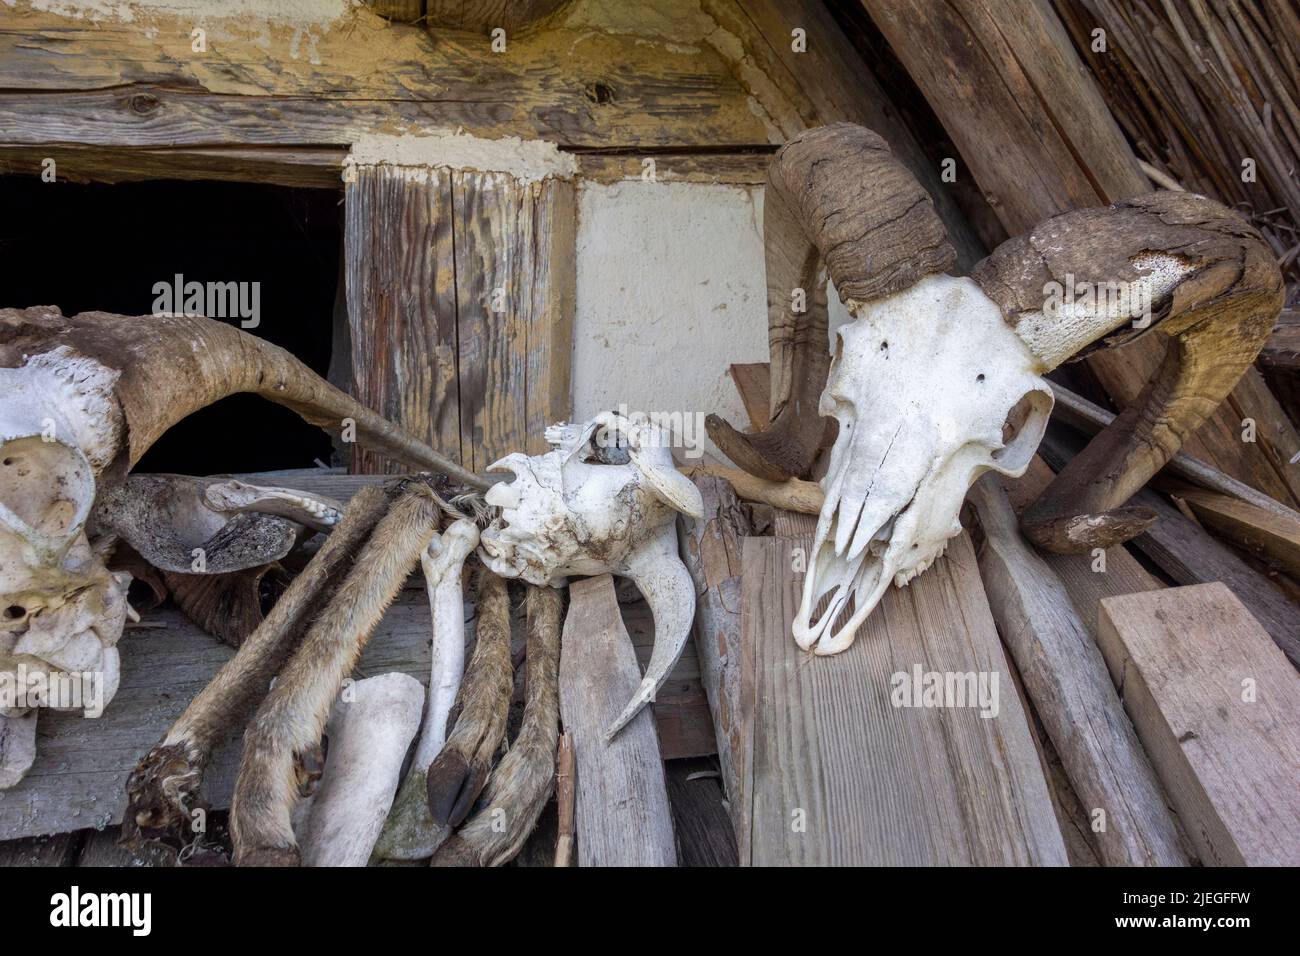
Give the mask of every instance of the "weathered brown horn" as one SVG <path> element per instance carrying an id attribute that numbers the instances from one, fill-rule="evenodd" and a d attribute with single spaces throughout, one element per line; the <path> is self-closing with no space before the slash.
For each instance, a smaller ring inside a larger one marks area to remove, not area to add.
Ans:
<path id="1" fill-rule="evenodd" d="M 818 416 L 819 397 L 825 385 L 830 365 L 826 303 L 827 272 L 842 299 L 864 302 L 907 289 L 926 276 L 947 271 L 955 263 L 955 253 L 927 192 L 892 154 L 884 138 L 858 125 L 839 123 L 804 132 L 779 149 L 769 169 L 764 214 L 773 415 L 769 427 L 757 433 L 742 434 L 715 414 L 705 421 L 710 438 L 732 461 L 751 474 L 777 481 L 808 474 L 831 421 Z M 805 310 L 795 312 L 794 290 L 803 289 Z"/>
<path id="2" fill-rule="evenodd" d="M 337 435 L 347 418 L 355 422 L 357 440 L 382 453 L 415 468 L 434 470 L 470 487 L 485 489 L 491 483 L 458 465 L 323 380 L 287 351 L 229 325 L 208 318 L 173 316 L 124 316 L 93 311 L 66 318 L 53 309 L 37 308 L 22 310 L 0 310 L 0 365 L 18 365 L 26 357 L 64 346 L 121 373 L 115 391 L 128 427 L 128 444 L 119 457 L 126 468 L 132 467 L 161 435 L 187 415 L 236 393 L 253 393 L 290 408 L 310 423 Z"/>
<path id="3" fill-rule="evenodd" d="M 1007 320 L 1044 361 L 1045 370 L 1088 351 L 1087 344 L 1117 345 L 1146 330 L 1132 330 L 1130 315 L 1049 316 L 1044 310 L 1050 284 L 1123 283 L 1128 288 L 1159 275 L 1150 302 L 1151 326 L 1171 338 L 1162 366 L 1138 397 L 1066 467 L 1022 517 L 1023 531 L 1037 546 L 1061 553 L 1078 553 L 1127 540 L 1155 520 L 1142 509 L 1119 508 L 1156 473 L 1226 397 L 1257 355 L 1283 305 L 1281 273 L 1266 242 L 1239 216 L 1213 200 L 1191 193 L 1161 192 L 1134 197 L 1105 208 L 1079 210 L 1048 219 L 1030 233 L 1004 243 L 976 267 L 971 276 L 1001 308 Z M 1105 339 L 1120 326 L 1131 326 L 1124 333 Z"/>

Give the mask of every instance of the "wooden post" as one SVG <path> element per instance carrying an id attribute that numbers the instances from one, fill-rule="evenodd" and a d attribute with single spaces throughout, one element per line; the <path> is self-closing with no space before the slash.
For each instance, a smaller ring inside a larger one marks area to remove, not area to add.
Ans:
<path id="1" fill-rule="evenodd" d="M 1016 516 L 995 474 L 988 474 L 974 485 L 969 496 L 978 513 L 985 540 L 979 555 L 979 566 L 998 631 L 1019 668 L 1028 695 L 1064 765 L 1065 771 L 1089 818 L 1091 838 L 1105 866 L 1187 865 L 1188 860 L 1165 805 L 1164 797 L 1109 676 L 1104 659 L 1073 606 L 1064 585 L 1021 536 Z"/>
<path id="2" fill-rule="evenodd" d="M 985 601 L 968 537 L 961 535 L 950 544 L 947 555 L 905 589 L 891 589 L 845 653 L 813 658 L 798 649 L 790 633 L 802 586 L 798 548 L 806 555 L 810 538 L 746 538 L 744 544 L 742 639 L 753 654 L 755 687 L 750 794 L 740 848 L 741 865 L 1067 865 L 1067 856 L 1035 748 Z M 916 671 L 971 674 L 991 688 L 998 679 L 998 714 L 984 719 L 978 707 L 895 706 L 901 687 Z"/>
<path id="3" fill-rule="evenodd" d="M 552 177 L 526 184 L 508 173 L 435 167 L 358 164 L 349 168 L 346 189 L 346 273 L 353 374 L 357 398 L 478 473 L 508 452 L 544 452 L 544 427 L 569 415 L 575 277 L 575 207 L 572 181 Z M 370 473 L 388 466 L 380 457 L 360 450 L 354 453 L 353 469 Z"/>
<path id="4" fill-rule="evenodd" d="M 749 734 L 743 720 L 753 710 L 744 703 L 753 687 L 746 685 L 741 636 L 741 545 L 750 528 L 734 492 L 725 480 L 705 473 L 692 477 L 704 500 L 704 517 L 700 520 L 683 519 L 679 538 L 683 560 L 691 574 L 697 597 L 694 633 L 700 669 L 716 739 L 718 758 L 732 823 L 740 835 Z"/>
<path id="5" fill-rule="evenodd" d="M 1123 671 L 1125 706 L 1205 865 L 1300 866 L 1300 790 L 1296 788 L 1297 756 L 1300 752 L 1300 679 L 1256 621 L 1224 584 L 1216 583 L 1111 598 L 1101 601 L 1101 646 Z"/>
<path id="6" fill-rule="evenodd" d="M 605 732 L 637 689 L 642 677 L 619 611 L 611 576 L 607 574 L 572 583 L 562 642 L 560 670 L 560 701 L 565 733 L 572 739 L 576 777 L 576 823 L 577 855 L 579 866 L 676 866 L 676 850 L 671 814 L 657 736 L 649 707 L 640 713 L 610 741 L 605 740 Z"/>

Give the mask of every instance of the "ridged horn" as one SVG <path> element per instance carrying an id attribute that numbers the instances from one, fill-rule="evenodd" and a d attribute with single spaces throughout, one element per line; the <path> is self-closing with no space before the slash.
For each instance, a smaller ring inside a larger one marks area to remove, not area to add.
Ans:
<path id="1" fill-rule="evenodd" d="M 764 233 L 773 403 L 770 425 L 762 431 L 744 434 L 715 414 L 705 420 L 709 436 L 722 452 L 746 472 L 774 481 L 807 475 L 833 421 L 819 417 L 818 403 L 830 366 L 826 303 L 828 274 L 842 299 L 865 302 L 909 288 L 924 277 L 951 269 L 956 256 L 927 192 L 892 154 L 884 138 L 862 126 L 840 123 L 803 132 L 778 151 L 769 169 L 764 201 Z M 795 289 L 803 289 L 804 311 L 796 311 Z"/>
<path id="2" fill-rule="evenodd" d="M 126 445 L 117 457 L 129 470 L 161 435 L 185 417 L 221 399 L 237 393 L 253 393 L 290 408 L 308 422 L 337 435 L 347 419 L 354 421 L 359 442 L 410 467 L 438 471 L 452 480 L 482 490 L 491 483 L 456 464 L 322 379 L 287 351 L 229 325 L 208 318 L 179 316 L 124 316 L 93 311 L 66 318 L 52 308 L 22 310 L 0 310 L 0 365 L 19 365 L 23 356 L 41 354 L 62 346 L 120 373 L 114 391 L 127 425 Z"/>
<path id="3" fill-rule="evenodd" d="M 1153 328 L 1170 339 L 1162 365 L 1135 400 L 1069 464 L 1022 517 L 1022 530 L 1036 545 L 1060 553 L 1079 553 L 1119 543 L 1146 528 L 1156 517 L 1143 509 L 1121 508 L 1170 458 L 1226 397 L 1256 357 L 1275 321 L 1283 301 L 1283 282 L 1273 254 L 1261 236 L 1238 215 L 1213 200 L 1192 193 L 1158 192 L 1128 199 L 1108 207 L 1074 211 L 1048 219 L 1026 235 L 1005 242 L 974 269 L 972 276 L 1048 370 L 1097 346 L 1117 345 Z M 1047 303 L 1073 287 L 1077 303 L 1053 309 Z"/>

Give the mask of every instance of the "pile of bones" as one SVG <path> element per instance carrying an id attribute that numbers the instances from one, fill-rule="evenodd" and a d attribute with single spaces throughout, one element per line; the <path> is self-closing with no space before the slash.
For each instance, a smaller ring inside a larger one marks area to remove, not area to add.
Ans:
<path id="1" fill-rule="evenodd" d="M 552 793 L 559 721 L 557 678 L 564 585 L 569 577 L 611 572 L 635 582 L 655 616 L 655 646 L 640 689 L 608 731 L 611 738 L 653 699 L 691 633 L 696 591 L 678 553 L 677 520 L 703 518 L 700 492 L 674 465 L 670 437 L 644 419 L 611 414 L 546 430 L 547 454 L 506 456 L 483 476 L 468 472 L 319 378 L 285 351 L 218 321 L 184 316 L 63 315 L 51 308 L 0 311 L 0 681 L 11 692 L 0 711 L 0 788 L 14 786 L 34 761 L 38 711 L 92 694 L 107 704 L 117 688 L 129 583 L 139 578 L 238 650 L 129 776 L 122 837 L 128 845 L 167 844 L 192 857 L 203 849 L 201 782 L 215 751 L 247 724 L 229 826 L 235 864 L 363 865 L 372 860 L 430 861 L 434 865 L 500 865 L 520 851 Z M 820 473 L 824 499 L 793 638 L 818 655 L 843 651 L 891 584 L 903 586 L 944 552 L 968 488 L 982 473 L 1022 474 L 1042 437 L 1054 400 L 1043 375 L 1064 360 L 1156 330 L 1169 338 L 1168 358 L 1145 393 L 1067 467 L 1022 518 L 1023 533 L 1039 547 L 1071 553 L 1115 544 L 1150 524 L 1151 516 L 1124 504 L 1168 459 L 1250 366 L 1280 307 L 1281 279 L 1266 244 L 1238 215 L 1199 195 L 1160 192 L 1056 217 L 1001 246 L 964 278 L 948 274 L 956 258 L 927 195 L 872 131 L 844 123 L 809 131 L 784 146 L 770 167 L 765 216 L 774 415 L 768 429 L 747 435 L 712 415 L 707 426 L 717 447 L 758 481 L 776 483 Z M 409 467 L 413 476 L 365 487 L 348 502 L 236 480 L 133 473 L 133 467 L 160 436 L 188 414 L 240 391 L 263 395 L 331 432 L 353 424 L 359 443 Z M 351 681 L 359 653 L 405 581 L 418 566 L 426 582 L 434 632 L 429 685 L 399 672 Z M 508 578 L 527 591 L 523 716 L 506 746 L 514 672 Z M 1063 280 L 1130 284 L 1146 311 L 1110 299 L 1049 309 L 1044 290 Z M 830 350 L 825 305 L 831 282 L 852 316 Z M 463 579 L 471 579 L 478 632 L 467 662 Z M 809 293 L 798 312 L 785 289 Z"/>

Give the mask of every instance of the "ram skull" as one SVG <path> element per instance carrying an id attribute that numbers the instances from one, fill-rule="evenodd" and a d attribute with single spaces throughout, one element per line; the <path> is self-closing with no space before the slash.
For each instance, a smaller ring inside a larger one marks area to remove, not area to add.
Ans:
<path id="1" fill-rule="evenodd" d="M 1122 506 L 1177 450 L 1236 384 L 1266 339 L 1282 303 L 1281 275 L 1267 243 L 1244 220 L 1216 202 L 1190 193 L 1152 193 L 1102 208 L 1065 213 L 1000 246 L 966 278 L 948 276 L 956 257 L 927 194 L 876 134 L 848 123 L 806 132 L 782 148 L 770 168 L 765 211 L 774 415 L 767 430 L 744 435 L 713 415 L 706 424 L 715 443 L 743 469 L 775 481 L 809 474 L 833 417 L 838 427 L 822 486 L 825 494 L 793 633 L 799 645 L 825 655 L 844 651 L 891 583 L 902 586 L 930 566 L 961 527 L 957 517 L 967 489 L 984 471 L 1023 474 L 1046 427 L 1053 399 L 1043 374 L 1099 344 L 1115 346 L 1154 329 L 1171 339 L 1165 362 L 1142 396 L 1073 460 L 1022 517 L 1023 531 L 1039 547 L 1070 554 L 1112 546 L 1151 525 L 1153 513 Z M 827 349 L 826 280 L 832 281 L 854 321 L 838 330 L 833 360 Z"/>

